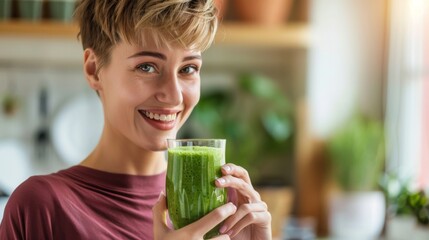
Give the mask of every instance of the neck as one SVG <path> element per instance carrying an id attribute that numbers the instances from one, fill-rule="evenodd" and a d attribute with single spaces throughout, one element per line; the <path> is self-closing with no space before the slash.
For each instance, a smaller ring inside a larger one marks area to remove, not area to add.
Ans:
<path id="1" fill-rule="evenodd" d="M 135 175 L 151 175 L 158 174 L 166 170 L 167 162 L 166 164 L 164 152 L 160 151 L 152 151 L 140 148 L 123 136 L 118 136 L 104 129 L 100 141 L 94 150 L 80 165 L 108 172 Z"/>

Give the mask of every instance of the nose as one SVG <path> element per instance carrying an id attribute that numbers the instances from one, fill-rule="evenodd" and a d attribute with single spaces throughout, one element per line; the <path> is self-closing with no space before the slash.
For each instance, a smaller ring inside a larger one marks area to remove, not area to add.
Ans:
<path id="1" fill-rule="evenodd" d="M 180 84 L 179 80 L 176 75 L 172 74 L 167 75 L 169 76 L 163 76 L 163 79 L 160 79 L 157 92 L 155 95 L 155 97 L 158 101 L 163 103 L 167 105 L 174 106 L 180 105 L 183 101 L 182 88 Z"/>

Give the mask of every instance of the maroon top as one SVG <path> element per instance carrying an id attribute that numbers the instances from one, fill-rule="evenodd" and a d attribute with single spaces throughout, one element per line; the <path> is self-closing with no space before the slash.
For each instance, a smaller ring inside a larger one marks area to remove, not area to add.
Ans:
<path id="1" fill-rule="evenodd" d="M 59 239 L 64 240 L 71 239 L 75 240 L 84 239 L 153 239 L 152 207 L 157 200 L 161 191 L 165 191 L 165 173 L 149 176 L 139 176 L 109 173 L 81 166 L 76 166 L 48 175 L 31 177 L 19 186 L 11 196 L 7 204 L 2 222 L 0 226 L 0 239 L 35 239 L 40 240 Z"/>

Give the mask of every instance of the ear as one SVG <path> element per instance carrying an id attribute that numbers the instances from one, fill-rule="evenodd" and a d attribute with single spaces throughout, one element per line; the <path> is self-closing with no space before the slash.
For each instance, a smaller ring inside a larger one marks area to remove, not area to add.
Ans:
<path id="1" fill-rule="evenodd" d="M 101 84 L 99 79 L 97 70 L 99 65 L 97 57 L 94 52 L 93 49 L 87 48 L 84 52 L 84 62 L 83 66 L 84 68 L 83 70 L 89 85 L 92 89 L 98 92 L 101 88 Z"/>

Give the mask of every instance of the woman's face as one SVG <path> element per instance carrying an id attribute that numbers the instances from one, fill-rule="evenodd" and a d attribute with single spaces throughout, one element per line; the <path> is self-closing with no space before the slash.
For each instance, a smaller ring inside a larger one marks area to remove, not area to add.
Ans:
<path id="1" fill-rule="evenodd" d="M 99 93 L 103 104 L 106 128 L 117 138 L 133 143 L 141 148 L 152 151 L 165 150 L 167 138 L 175 138 L 178 131 L 184 123 L 199 100 L 200 94 L 200 69 L 202 64 L 201 53 L 176 47 L 164 48 L 159 48 L 150 38 L 143 46 L 132 45 L 123 41 L 113 48 L 109 63 L 100 69 L 98 76 L 100 84 Z"/>

